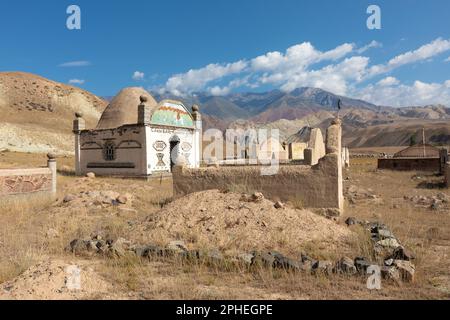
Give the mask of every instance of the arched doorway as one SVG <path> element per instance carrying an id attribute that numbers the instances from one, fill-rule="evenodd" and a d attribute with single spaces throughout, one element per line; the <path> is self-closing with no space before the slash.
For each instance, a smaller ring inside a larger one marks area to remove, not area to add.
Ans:
<path id="1" fill-rule="evenodd" d="M 169 140 L 170 144 L 170 166 L 171 172 L 177 161 L 179 154 L 180 139 L 179 137 L 175 135 Z"/>

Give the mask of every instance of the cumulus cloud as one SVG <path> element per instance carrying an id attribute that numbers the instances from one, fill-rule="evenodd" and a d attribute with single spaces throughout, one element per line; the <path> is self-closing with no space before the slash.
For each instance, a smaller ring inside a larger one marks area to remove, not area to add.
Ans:
<path id="1" fill-rule="evenodd" d="M 58 65 L 60 67 L 83 67 L 90 66 L 91 64 L 91 62 L 82 60 L 83 61 L 75 61 L 65 62 Z"/>
<path id="2" fill-rule="evenodd" d="M 176 95 L 183 95 L 198 91 L 203 90 L 207 84 L 215 80 L 231 75 L 241 73 L 248 65 L 247 61 L 242 60 L 233 63 L 223 64 L 210 64 L 205 67 L 198 69 L 192 69 L 183 74 L 177 74 L 169 78 L 165 86 L 164 90 Z"/>
<path id="3" fill-rule="evenodd" d="M 428 83 L 420 81 L 415 81 L 412 85 L 408 85 L 397 83 L 387 86 L 379 82 L 358 90 L 353 93 L 355 97 L 381 105 L 398 107 L 407 106 L 412 106 L 432 104 L 439 104 L 448 105 L 450 98 L 450 80 L 448 80 L 443 83 Z"/>
<path id="4" fill-rule="evenodd" d="M 381 65 L 376 65 L 370 68 L 370 74 L 371 76 L 385 73 L 402 66 L 408 64 L 414 63 L 425 60 L 429 59 L 437 55 L 450 50 L 450 40 L 446 40 L 439 38 L 429 43 L 422 46 L 416 50 L 407 52 L 399 55 L 391 59 L 387 64 Z"/>
<path id="5" fill-rule="evenodd" d="M 361 54 L 365 52 L 370 49 L 375 48 L 379 48 L 383 46 L 382 43 L 378 42 L 374 40 L 368 44 L 358 49 L 357 52 L 359 54 Z"/>
<path id="6" fill-rule="evenodd" d="M 132 76 L 132 79 L 136 81 L 142 81 L 144 79 L 145 75 L 144 73 L 139 71 L 135 71 Z"/>
<path id="7" fill-rule="evenodd" d="M 345 43 L 326 51 L 322 51 L 316 48 L 309 42 L 300 43 L 288 48 L 284 52 L 272 51 L 247 60 L 241 60 L 229 63 L 216 63 L 171 76 L 163 86 L 159 87 L 159 93 L 169 92 L 181 96 L 200 91 L 205 91 L 214 95 L 225 95 L 237 88 L 256 88 L 264 86 L 280 88 L 285 91 L 291 91 L 299 87 L 316 87 L 342 95 L 350 95 L 367 98 L 371 102 L 390 102 L 394 105 L 417 98 L 419 102 L 430 101 L 437 98 L 440 92 L 446 98 L 446 83 L 440 84 L 428 84 L 418 81 L 409 86 L 403 84 L 396 78 L 387 74 L 402 66 L 428 60 L 440 54 L 450 50 L 450 41 L 439 38 L 418 48 L 395 56 L 383 64 L 371 65 L 369 57 L 364 54 L 370 49 L 382 47 L 382 44 L 374 40 L 359 49 L 352 43 Z M 392 99 L 382 96 L 396 89 L 401 90 L 401 93 L 391 95 Z M 444 97 L 436 100 L 443 101 Z M 375 77 L 377 82 L 371 81 Z M 380 96 L 377 92 L 384 92 Z"/>
<path id="8" fill-rule="evenodd" d="M 79 79 L 70 79 L 69 82 L 69 84 L 77 85 L 81 85 L 85 83 L 85 80 Z"/>
<path id="9" fill-rule="evenodd" d="M 381 80 L 377 83 L 378 86 L 382 86 L 383 87 L 397 85 L 401 82 L 400 81 L 394 77 L 389 76 Z"/>
<path id="10" fill-rule="evenodd" d="M 450 62 L 450 57 L 449 57 L 444 61 L 446 62 Z"/>

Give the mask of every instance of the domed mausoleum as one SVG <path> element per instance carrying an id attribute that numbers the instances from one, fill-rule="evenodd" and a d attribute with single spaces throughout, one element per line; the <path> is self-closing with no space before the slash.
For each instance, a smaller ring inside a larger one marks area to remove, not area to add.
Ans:
<path id="1" fill-rule="evenodd" d="M 93 172 L 98 175 L 111 175 L 141 177 L 145 178 L 170 173 L 173 167 L 177 162 L 181 162 L 192 168 L 199 168 L 201 159 L 202 122 L 198 106 L 193 105 L 191 113 L 180 101 L 170 100 L 164 100 L 158 103 L 148 92 L 141 88 L 125 88 L 113 99 L 103 113 L 95 129 L 86 129 L 82 114 L 77 113 L 74 122 L 76 175 L 82 175 L 88 172 Z"/>

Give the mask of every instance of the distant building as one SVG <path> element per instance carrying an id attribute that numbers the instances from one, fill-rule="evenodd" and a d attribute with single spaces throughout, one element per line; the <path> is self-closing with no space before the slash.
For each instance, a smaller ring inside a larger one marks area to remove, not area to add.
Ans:
<path id="1" fill-rule="evenodd" d="M 423 145 L 423 144 L 419 145 L 414 145 L 402 150 L 394 155 L 394 158 L 439 158 L 440 154 L 440 149 L 428 144 Z"/>
<path id="2" fill-rule="evenodd" d="M 92 172 L 98 175 L 109 175 L 139 177 L 151 177 L 171 172 L 175 163 L 181 161 L 191 168 L 199 168 L 201 160 L 201 147 L 202 123 L 198 106 L 192 106 L 192 114 L 180 101 L 166 100 L 157 103 L 149 93 L 139 88 L 126 88 L 115 97 L 103 113 L 96 129 L 86 129 L 84 121 L 81 114 L 77 114 L 77 118 L 74 122 L 76 174 L 81 175 Z"/>
<path id="3" fill-rule="evenodd" d="M 409 171 L 415 170 L 420 171 L 430 171 L 443 173 L 445 164 L 448 160 L 448 153 L 446 149 L 440 149 L 428 144 L 418 144 L 406 148 L 397 153 L 391 158 L 382 158 L 378 159 L 378 168 L 383 169 Z"/>

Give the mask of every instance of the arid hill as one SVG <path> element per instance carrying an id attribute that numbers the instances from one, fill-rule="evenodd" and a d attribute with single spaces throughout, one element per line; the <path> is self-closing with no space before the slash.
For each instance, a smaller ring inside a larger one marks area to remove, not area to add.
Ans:
<path id="1" fill-rule="evenodd" d="M 104 100 L 82 89 L 52 81 L 33 74 L 18 72 L 0 72 L 0 110 L 2 117 L 0 124 L 0 149 L 7 149 L 15 151 L 36 152 L 45 152 L 54 151 L 60 153 L 66 153 L 73 152 L 71 129 L 75 111 L 82 112 L 89 127 L 94 127 L 107 104 Z"/>

